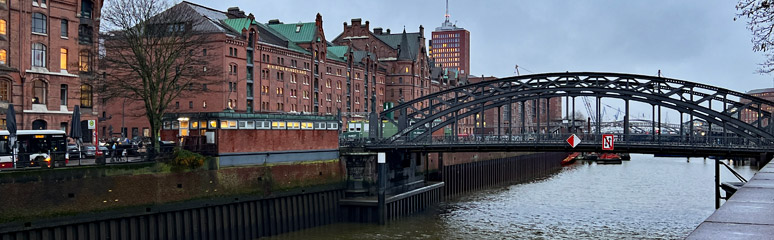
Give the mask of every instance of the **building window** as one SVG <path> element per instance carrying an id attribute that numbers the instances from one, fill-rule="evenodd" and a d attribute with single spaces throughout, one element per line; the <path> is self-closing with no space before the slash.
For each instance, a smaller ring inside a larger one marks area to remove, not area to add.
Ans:
<path id="1" fill-rule="evenodd" d="M 60 69 L 66 71 L 67 69 L 67 63 L 68 53 L 67 49 L 63 48 L 61 48 L 60 51 Z"/>
<path id="2" fill-rule="evenodd" d="M 94 107 L 93 106 L 93 100 L 92 102 L 93 97 L 92 86 L 85 84 L 81 86 L 81 107 L 88 108 Z"/>
<path id="3" fill-rule="evenodd" d="M 83 44 L 87 45 L 92 43 L 93 33 L 92 28 L 85 24 L 80 24 L 78 30 L 79 37 L 78 35 L 79 44 Z"/>
<path id="4" fill-rule="evenodd" d="M 83 50 L 79 52 L 79 71 L 84 72 L 89 72 L 90 66 L 90 52 L 87 50 Z"/>
<path id="5" fill-rule="evenodd" d="M 6 35 L 7 33 L 7 24 L 6 20 L 4 20 L 0 19 L 0 35 Z"/>
<path id="6" fill-rule="evenodd" d="M 32 31 L 33 33 L 37 33 L 46 34 L 47 32 L 47 18 L 44 14 L 36 12 L 32 14 Z"/>
<path id="7" fill-rule="evenodd" d="M 61 22 L 61 37 L 66 38 L 68 37 L 68 21 L 66 19 L 62 19 Z"/>
<path id="8" fill-rule="evenodd" d="M 192 109 L 193 107 L 193 102 L 191 101 L 189 101 L 189 109 Z M 203 103 L 203 107 L 206 108 L 206 103 L 207 102 Z"/>
<path id="9" fill-rule="evenodd" d="M 68 85 L 64 84 L 62 84 L 60 90 L 60 105 L 67 106 L 67 105 Z"/>
<path id="10" fill-rule="evenodd" d="M 5 65 L 7 62 L 7 51 L 5 49 L 1 49 L 0 52 L 0 64 Z"/>
<path id="11" fill-rule="evenodd" d="M 32 66 L 35 67 L 46 67 L 46 46 L 41 43 L 34 43 L 32 46 Z"/>
<path id="12" fill-rule="evenodd" d="M 0 80 L 0 101 L 4 101 L 9 102 L 10 100 L 11 86 L 12 86 L 10 81 L 6 80 Z"/>
<path id="13" fill-rule="evenodd" d="M 92 17 L 93 5 L 92 1 L 86 0 L 82 0 L 81 3 L 81 18 L 90 18 Z"/>
<path id="14" fill-rule="evenodd" d="M 47 85 L 44 81 L 40 80 L 36 80 L 33 84 L 33 98 L 32 100 L 34 104 L 45 104 L 46 102 L 47 90 Z"/>

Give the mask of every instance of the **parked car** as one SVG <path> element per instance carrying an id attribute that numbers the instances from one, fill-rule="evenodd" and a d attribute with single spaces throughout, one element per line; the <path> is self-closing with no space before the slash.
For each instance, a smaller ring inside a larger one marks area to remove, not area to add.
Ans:
<path id="1" fill-rule="evenodd" d="M 85 145 L 87 146 L 82 146 L 82 156 L 86 157 L 91 158 L 95 157 L 97 154 L 97 149 L 95 146 L 89 145 Z"/>
<path id="2" fill-rule="evenodd" d="M 79 157 L 79 153 L 77 145 L 73 144 L 68 144 L 67 147 L 67 152 L 69 156 L 69 159 L 78 159 Z"/>
<path id="3" fill-rule="evenodd" d="M 109 156 L 110 152 L 110 150 L 105 146 L 99 146 L 98 148 L 101 155 L 106 156 L 106 157 Z"/>

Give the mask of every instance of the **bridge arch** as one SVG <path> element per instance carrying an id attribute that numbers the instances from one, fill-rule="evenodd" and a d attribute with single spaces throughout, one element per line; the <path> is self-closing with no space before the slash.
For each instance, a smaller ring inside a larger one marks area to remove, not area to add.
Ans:
<path id="1" fill-rule="evenodd" d="M 670 109 L 704 120 L 746 139 L 753 139 L 771 144 L 774 137 L 772 130 L 772 113 L 762 110 L 766 107 L 774 107 L 774 102 L 769 101 L 743 93 L 699 83 L 652 76 L 616 73 L 578 72 L 566 72 L 516 76 L 462 86 L 431 94 L 396 106 L 381 113 L 378 118 L 391 122 L 398 126 L 398 133 L 381 141 L 391 143 L 399 139 L 409 142 L 425 139 L 429 134 L 468 116 L 505 105 L 538 99 L 547 99 L 557 97 L 580 97 L 585 96 L 620 99 L 645 103 Z M 743 121 L 741 117 L 744 111 L 756 113 L 756 120 L 750 123 Z M 423 134 L 411 137 L 409 133 L 422 128 L 426 130 Z M 373 124 L 379 121 L 372 121 L 371 129 L 378 130 L 374 134 L 378 135 L 380 124 Z M 393 112 L 397 119 L 387 117 Z M 442 121 L 433 123 L 437 118 Z"/>

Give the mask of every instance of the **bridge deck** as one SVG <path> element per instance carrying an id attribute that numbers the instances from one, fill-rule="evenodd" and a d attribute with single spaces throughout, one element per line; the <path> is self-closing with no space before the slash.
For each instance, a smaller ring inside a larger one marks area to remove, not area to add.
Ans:
<path id="1" fill-rule="evenodd" d="M 747 183 L 739 190 L 735 194 L 686 238 L 688 239 L 771 239 L 774 234 L 774 160 L 763 168 Z"/>

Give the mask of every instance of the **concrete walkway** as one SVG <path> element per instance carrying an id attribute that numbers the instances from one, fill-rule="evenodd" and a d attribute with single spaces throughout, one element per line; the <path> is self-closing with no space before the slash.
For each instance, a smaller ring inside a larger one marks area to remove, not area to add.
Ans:
<path id="1" fill-rule="evenodd" d="M 774 239 L 774 160 L 763 168 L 727 201 L 685 239 Z"/>

